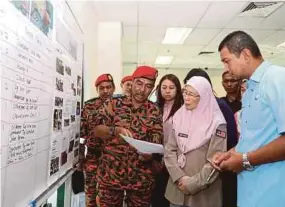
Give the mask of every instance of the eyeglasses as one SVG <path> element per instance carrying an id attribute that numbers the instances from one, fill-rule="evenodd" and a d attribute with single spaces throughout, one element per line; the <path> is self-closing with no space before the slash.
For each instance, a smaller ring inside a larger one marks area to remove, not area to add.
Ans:
<path id="1" fill-rule="evenodd" d="M 196 94 L 195 94 L 192 92 L 185 90 L 187 89 L 182 89 L 182 94 L 185 96 L 190 96 L 195 98 L 199 98 L 200 96 Z"/>

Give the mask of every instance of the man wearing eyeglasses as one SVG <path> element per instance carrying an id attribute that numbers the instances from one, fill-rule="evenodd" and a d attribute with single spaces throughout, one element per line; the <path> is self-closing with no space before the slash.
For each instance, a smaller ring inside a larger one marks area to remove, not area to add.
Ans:
<path id="1" fill-rule="evenodd" d="M 226 102 L 232 110 L 234 114 L 235 113 L 241 109 L 241 102 L 240 89 L 241 81 L 239 80 L 232 74 L 228 71 L 225 71 L 222 75 L 222 84 L 226 92 L 226 96 L 221 98 L 226 101 Z"/>
<path id="2" fill-rule="evenodd" d="M 154 87 L 158 72 L 155 68 L 148 66 L 140 66 L 134 72 L 132 76 L 132 87 L 131 96 L 126 96 L 114 98 L 105 102 L 100 108 L 97 113 L 90 117 L 90 122 L 95 135 L 104 143 L 97 173 L 98 189 L 98 195 L 96 199 L 98 206 L 103 207 L 118 206 L 122 206 L 125 200 L 128 207 L 143 207 L 150 206 L 152 190 L 154 186 L 154 175 L 162 169 L 161 157 L 156 155 L 148 154 L 141 154 L 121 138 L 120 135 L 125 135 L 140 140 L 159 144 L 163 143 L 162 115 L 158 107 L 152 102 L 147 100 Z"/>

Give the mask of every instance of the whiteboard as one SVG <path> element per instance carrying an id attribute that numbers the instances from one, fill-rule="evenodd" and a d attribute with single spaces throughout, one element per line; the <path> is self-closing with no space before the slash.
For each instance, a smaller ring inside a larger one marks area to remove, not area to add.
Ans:
<path id="1" fill-rule="evenodd" d="M 0 145 L 1 169 L 1 198 L 0 202 L 2 207 L 21 207 L 26 206 L 69 170 L 78 159 L 78 155 L 80 120 L 80 112 L 82 84 L 82 41 L 71 35 L 72 31 L 65 24 L 57 30 L 56 24 L 61 21 L 57 17 L 61 8 L 48 1 L 12 1 L 0 0 L 0 46 L 1 92 L 1 140 Z M 60 40 L 63 34 L 66 38 L 64 44 Z M 70 36 L 70 41 L 66 40 Z"/>

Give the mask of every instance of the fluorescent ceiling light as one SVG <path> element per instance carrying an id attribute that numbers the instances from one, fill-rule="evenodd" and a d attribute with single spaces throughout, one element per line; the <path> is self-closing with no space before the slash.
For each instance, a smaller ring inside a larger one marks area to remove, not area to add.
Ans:
<path id="1" fill-rule="evenodd" d="M 173 58 L 173 56 L 157 56 L 155 63 L 155 64 L 164 65 L 168 65 L 172 62 Z"/>
<path id="2" fill-rule="evenodd" d="M 193 29 L 191 28 L 187 28 L 183 27 L 181 28 L 167 28 L 165 36 L 162 42 L 162 44 L 183 44 L 185 40 L 192 31 Z"/>

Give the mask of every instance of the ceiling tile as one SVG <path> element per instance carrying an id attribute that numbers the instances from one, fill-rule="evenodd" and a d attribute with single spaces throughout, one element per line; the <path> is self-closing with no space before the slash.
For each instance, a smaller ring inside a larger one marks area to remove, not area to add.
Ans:
<path id="1" fill-rule="evenodd" d="M 285 55 L 281 56 L 283 57 L 272 58 L 274 59 L 269 59 L 271 63 L 281 66 L 285 67 Z"/>
<path id="2" fill-rule="evenodd" d="M 259 46 L 262 54 L 263 55 L 265 59 L 269 59 L 273 58 L 278 57 L 281 55 L 284 55 L 285 53 L 284 54 L 284 49 L 280 48 L 267 45 L 260 44 Z"/>
<path id="3" fill-rule="evenodd" d="M 285 4 L 282 5 L 284 6 L 282 6 L 278 9 L 272 14 L 262 21 L 261 26 L 261 28 L 266 29 L 280 29 L 284 28 L 285 24 L 285 20 L 284 16 L 285 12 Z"/>
<path id="4" fill-rule="evenodd" d="M 285 31 L 283 30 L 279 31 L 278 31 L 271 35 L 261 42 L 263 44 L 265 44 L 271 46 L 276 46 L 284 42 L 285 42 Z"/>
<path id="5" fill-rule="evenodd" d="M 275 33 L 277 31 L 273 30 L 243 30 L 253 37 L 254 40 L 259 43 L 260 42 L 265 39 L 269 36 Z"/>
<path id="6" fill-rule="evenodd" d="M 219 60 L 217 56 L 217 55 L 213 56 L 199 56 L 194 58 L 180 57 L 175 57 L 175 58 L 172 63 L 174 65 L 181 67 L 185 64 L 186 65 L 196 65 L 196 67 L 202 67 L 200 68 L 208 67 L 210 65 L 216 64 L 220 64 Z"/>
<path id="7" fill-rule="evenodd" d="M 135 26 L 123 26 L 123 38 L 126 43 L 133 43 L 137 42 L 137 27 Z"/>
<path id="8" fill-rule="evenodd" d="M 173 27 L 185 26 L 190 27 L 194 27 L 202 16 L 206 10 L 210 2 L 202 1 L 191 1 L 183 2 L 185 1 L 175 2 L 177 1 L 169 2 L 165 1 L 161 2 L 152 2 L 139 2 L 139 24 L 144 26 L 147 25 L 155 25 Z"/>
<path id="9" fill-rule="evenodd" d="M 218 47 L 222 40 L 230 33 L 236 30 L 230 29 L 224 29 L 222 30 L 221 31 L 221 32 L 217 34 L 215 38 L 204 48 L 203 49 L 203 50 L 208 51 L 215 51 L 215 53 L 218 49 Z"/>
<path id="10" fill-rule="evenodd" d="M 186 57 L 197 56 L 198 54 L 204 46 L 200 46 L 184 45 L 160 45 L 158 50 L 158 54 L 161 55 L 166 55 L 175 56 Z"/>
<path id="11" fill-rule="evenodd" d="M 144 56 L 139 56 L 138 59 L 138 63 L 141 65 L 146 65 L 153 64 L 155 62 L 156 58 L 156 57 L 155 55 L 151 56 L 147 56 L 143 55 Z"/>
<path id="12" fill-rule="evenodd" d="M 261 27 L 261 23 L 263 19 L 263 18 L 256 17 L 252 17 L 244 16 L 242 17 L 238 16 L 232 20 L 226 27 L 226 28 L 233 29 L 241 29 L 239 30 L 246 29 L 260 29 Z"/>
<path id="13" fill-rule="evenodd" d="M 149 44 L 141 43 L 139 44 L 138 45 L 138 52 L 139 56 L 145 55 L 148 56 L 152 56 L 152 55 L 156 56 L 157 54 L 159 45 L 157 44 Z"/>
<path id="14" fill-rule="evenodd" d="M 194 30 L 188 37 L 185 41 L 184 44 L 199 45 L 208 45 L 209 42 L 219 33 L 220 29 L 203 29 L 195 28 Z"/>
<path id="15" fill-rule="evenodd" d="M 139 29 L 139 33 L 138 35 L 140 44 L 141 43 L 156 43 L 161 44 L 162 41 L 164 37 L 167 27 L 159 26 L 160 27 L 154 26 L 140 26 Z"/>
<path id="16" fill-rule="evenodd" d="M 180 65 L 181 68 L 181 65 L 187 64 L 186 65 L 194 61 L 193 60 L 193 59 L 189 57 L 175 57 L 172 63 L 172 65 Z M 197 62 L 196 60 L 195 62 Z"/>
<path id="17" fill-rule="evenodd" d="M 241 1 L 237 2 L 232 2 L 220 1 L 218 2 L 213 2 L 197 26 L 197 27 L 202 28 L 224 28 L 235 16 L 241 12 L 248 3 L 248 2 Z"/>

